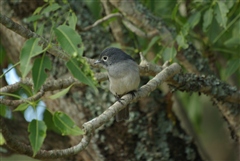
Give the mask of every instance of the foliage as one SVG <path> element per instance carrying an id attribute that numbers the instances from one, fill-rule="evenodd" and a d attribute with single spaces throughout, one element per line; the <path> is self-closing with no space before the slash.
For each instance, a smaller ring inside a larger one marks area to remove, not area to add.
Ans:
<path id="1" fill-rule="evenodd" d="M 189 2 L 179 1 L 152 1 L 142 0 L 143 5 L 144 4 L 158 16 L 163 18 L 167 22 L 169 26 L 175 26 L 177 34 L 176 36 L 176 40 L 179 46 L 184 49 L 188 47 L 188 43 L 191 42 L 200 47 L 200 50 L 204 56 L 209 57 L 212 55 L 209 53 L 214 53 L 216 58 L 221 57 L 227 58 L 228 62 L 223 66 L 219 66 L 220 72 L 223 80 L 225 80 L 231 76 L 232 74 L 237 72 L 236 76 L 240 79 L 240 62 L 240 57 L 239 53 L 240 49 L 240 34 L 239 30 L 240 24 L 240 17 L 239 10 L 240 6 L 239 1 L 223 1 L 219 0 L 209 1 L 193 1 Z M 157 41 L 156 43 L 157 51 L 166 50 L 160 46 L 157 46 Z M 186 6 L 186 14 L 184 9 L 180 8 Z"/>
<path id="2" fill-rule="evenodd" d="M 45 19 L 45 16 L 54 13 L 54 16 L 50 20 L 51 24 L 52 24 L 50 32 L 51 36 L 50 40 L 55 40 L 66 53 L 65 55 L 68 59 L 66 66 L 75 78 L 76 77 L 80 82 L 88 85 L 93 88 L 96 93 L 97 91 L 95 86 L 96 82 L 93 78 L 93 74 L 88 64 L 82 55 L 84 50 L 84 46 L 80 35 L 75 30 L 77 19 L 75 15 L 70 8 L 67 14 L 67 21 L 61 23 L 57 17 L 59 17 L 59 12 L 64 6 L 54 2 L 47 2 L 42 6 L 37 8 L 31 17 L 27 19 L 28 22 L 33 23 L 34 30 L 39 34 L 39 38 L 30 38 L 23 45 L 20 56 L 20 72 L 22 79 L 25 79 L 31 70 L 32 73 L 32 78 L 34 85 L 33 91 L 30 89 L 25 88 L 27 93 L 28 97 L 32 96 L 41 90 L 42 85 L 43 85 L 48 77 L 48 72 L 51 68 L 52 64 L 50 59 L 45 52 L 53 46 L 51 41 L 44 45 L 40 37 L 45 30 L 44 25 L 50 19 Z M 48 109 L 45 113 L 45 118 L 43 121 L 39 120 L 32 120 L 29 124 L 29 139 L 34 152 L 33 157 L 39 151 L 46 136 L 47 129 L 60 133 L 63 135 L 82 135 L 83 131 L 75 125 L 71 118 L 65 114 L 59 111 L 52 114 Z M 38 105 L 39 100 L 36 101 L 28 102 L 19 105 L 14 111 L 25 111 L 30 106 L 36 109 Z M 66 94 L 72 86 L 71 86 L 49 97 L 52 99 L 58 98 Z M 1 105 L 1 115 L 5 117 L 6 113 L 5 106 Z M 21 100 L 21 96 L 11 94 L 11 95 Z M 1 93 L 1 95 L 10 95 L 8 94 Z M 68 5 L 68 3 L 62 5 Z M 4 52 L 0 53 L 4 55 Z"/>
<path id="3" fill-rule="evenodd" d="M 240 78 L 240 35 L 239 31 L 240 25 L 240 16 L 239 9 L 240 3 L 237 1 L 224 1 L 220 0 L 208 1 L 203 0 L 201 1 L 194 0 L 189 2 L 173 0 L 169 1 L 157 1 L 141 0 L 142 4 L 152 11 L 157 17 L 161 17 L 169 27 L 175 37 L 175 41 L 178 45 L 178 48 L 174 47 L 165 47 L 160 42 L 160 37 L 156 36 L 151 39 L 142 38 L 129 31 L 124 31 L 129 35 L 127 39 L 132 46 L 126 49 L 131 53 L 142 51 L 144 56 L 153 51 L 154 62 L 161 63 L 168 61 L 172 62 L 176 61 L 177 52 L 181 50 L 190 48 L 190 44 L 194 44 L 198 49 L 201 56 L 209 61 L 209 64 L 215 64 L 218 68 L 222 80 L 228 80 L 234 75 L 238 81 Z M 63 1 L 63 3 L 59 4 L 53 1 L 47 2 L 42 6 L 37 8 L 31 17 L 27 18 L 27 22 L 32 23 L 35 32 L 42 36 L 46 31 L 45 24 L 51 24 L 50 31 L 47 32 L 50 36 L 49 41 L 46 45 L 41 42 L 41 38 L 32 38 L 26 41 L 21 51 L 20 58 L 20 71 L 22 79 L 25 79 L 31 71 L 34 84 L 34 90 L 26 89 L 28 97 L 40 91 L 42 86 L 48 78 L 48 71 L 52 69 L 52 63 L 45 51 L 52 48 L 53 44 L 57 44 L 64 51 L 64 55 L 69 59 L 65 63 L 66 68 L 70 71 L 73 76 L 81 82 L 88 85 L 97 92 L 95 80 L 93 78 L 93 73 L 90 69 L 89 65 L 83 57 L 83 53 L 85 49 L 81 36 L 75 31 L 77 22 L 77 17 L 67 2 Z M 35 155 L 40 148 L 45 138 L 47 130 L 53 130 L 64 135 L 79 135 L 84 134 L 82 130 L 76 126 L 69 116 L 59 111 L 53 113 L 47 109 L 44 114 L 44 121 L 32 120 L 29 124 L 29 139 Z M 92 0 L 84 2 L 96 20 L 102 17 L 100 2 Z M 197 127 L 200 123 L 199 110 L 188 108 L 192 119 Z M 27 107 L 31 106 L 35 109 L 39 101 L 24 103 L 18 106 L 14 111 L 25 111 Z M 67 94 L 73 85 L 49 97 L 53 99 L 59 98 Z M 1 105 L 1 115 L 4 116 L 6 112 L 6 107 Z M 194 97 L 188 105 L 191 106 L 198 100 Z M 224 57 L 227 61 L 222 64 L 219 60 Z M 103 23 L 103 27 L 109 26 L 109 21 Z M 22 98 L 17 95 L 13 95 L 18 99 Z M 142 148 L 144 146 L 139 143 L 138 147 Z M 1 55 L 6 55 L 1 49 Z M 93 105 L 91 110 L 97 110 Z M 119 46 L 121 44 L 113 44 L 110 44 Z M 182 9 L 183 5 L 187 8 Z M 182 99 L 187 98 L 184 95 Z M 91 99 L 94 103 L 97 101 Z"/>
<path id="4" fill-rule="evenodd" d="M 42 144 L 46 136 L 46 132 L 47 128 L 44 122 L 42 121 L 36 120 L 32 120 L 28 127 L 28 132 L 30 133 L 29 135 L 29 139 L 34 153 L 33 154 L 34 157 L 38 151 L 39 150 L 40 150 Z"/>

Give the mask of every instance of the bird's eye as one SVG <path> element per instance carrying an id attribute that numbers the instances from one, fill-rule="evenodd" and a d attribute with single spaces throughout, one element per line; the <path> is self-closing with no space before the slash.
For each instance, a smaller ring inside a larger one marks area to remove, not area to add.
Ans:
<path id="1" fill-rule="evenodd" d="M 107 61 L 108 57 L 107 56 L 103 56 L 102 59 L 103 61 Z"/>

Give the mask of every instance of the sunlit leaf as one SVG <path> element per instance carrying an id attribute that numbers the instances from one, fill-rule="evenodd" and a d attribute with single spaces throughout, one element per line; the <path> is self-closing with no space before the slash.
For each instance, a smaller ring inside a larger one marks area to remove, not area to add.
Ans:
<path id="1" fill-rule="evenodd" d="M 70 88 L 74 85 L 73 84 L 71 85 L 67 88 L 62 90 L 61 91 L 56 93 L 56 94 L 49 96 L 50 99 L 56 99 L 65 95 L 69 92 Z"/>
<path id="2" fill-rule="evenodd" d="M 44 83 L 47 77 L 47 75 L 45 71 L 46 69 L 50 70 L 51 68 L 51 63 L 50 59 L 46 56 L 42 56 L 42 58 L 37 58 L 34 62 L 34 64 L 32 70 L 32 76 L 34 84 L 34 91 L 37 92 Z"/>
<path id="3" fill-rule="evenodd" d="M 213 10 L 214 9 L 210 8 L 207 10 L 206 11 L 204 14 L 203 19 L 203 31 L 206 31 L 208 27 L 209 27 L 212 22 L 213 16 Z"/>
<path id="4" fill-rule="evenodd" d="M 40 38 L 31 38 L 25 42 L 20 54 L 20 69 L 22 76 L 22 78 L 25 78 L 27 74 L 28 74 L 32 67 L 32 65 L 30 61 L 32 57 L 38 55 L 43 52 L 42 46 L 39 46 L 38 44 L 40 40 Z"/>
<path id="5" fill-rule="evenodd" d="M 56 127 L 61 131 L 62 135 L 80 135 L 85 133 L 77 126 L 75 124 L 70 117 L 65 114 L 66 113 L 59 112 L 55 112 L 53 116 L 53 120 Z"/>
<path id="6" fill-rule="evenodd" d="M 0 144 L 1 146 L 5 144 L 5 140 L 1 132 L 0 135 Z"/>
<path id="7" fill-rule="evenodd" d="M 54 30 L 55 33 L 57 37 L 57 39 L 64 51 L 65 51 L 72 56 L 74 56 L 74 57 L 78 55 L 78 56 L 82 56 L 83 50 L 83 46 L 81 38 L 77 32 L 70 27 L 65 25 L 62 25 L 60 26 Z"/>
<path id="8" fill-rule="evenodd" d="M 225 3 L 221 1 L 218 1 L 216 6 L 215 7 L 214 12 L 216 16 L 216 19 L 220 26 L 224 27 L 225 29 L 226 27 L 226 26 L 228 18 L 227 19 L 227 14 L 229 11 Z"/>
<path id="9" fill-rule="evenodd" d="M 30 143 L 32 147 L 33 151 L 33 156 L 35 156 L 40 149 L 46 136 L 46 132 L 47 128 L 44 122 L 42 121 L 37 120 L 33 120 L 29 123 L 28 128 L 28 132 L 30 133 L 29 136 Z"/>

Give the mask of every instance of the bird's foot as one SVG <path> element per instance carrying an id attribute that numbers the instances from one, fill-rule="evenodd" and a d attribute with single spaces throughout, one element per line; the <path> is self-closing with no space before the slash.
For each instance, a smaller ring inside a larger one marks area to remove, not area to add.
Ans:
<path id="1" fill-rule="evenodd" d="M 123 99 L 122 99 L 120 95 L 114 95 L 118 102 L 122 104 L 123 106 L 123 103 L 121 101 L 125 100 Z"/>
<path id="2" fill-rule="evenodd" d="M 123 95 L 122 96 L 118 95 L 114 95 L 118 102 L 122 104 L 124 103 L 120 102 L 124 100 L 125 99 L 121 98 Z M 131 94 L 132 98 L 132 100 L 135 96 L 135 94 L 136 90 L 132 90 L 134 91 L 127 92 L 126 94 Z M 124 93 L 124 95 L 125 95 L 125 94 Z"/>
<path id="3" fill-rule="evenodd" d="M 133 97 L 135 97 L 135 92 L 138 90 L 135 90 L 131 91 L 125 94 L 131 94 L 133 100 Z"/>

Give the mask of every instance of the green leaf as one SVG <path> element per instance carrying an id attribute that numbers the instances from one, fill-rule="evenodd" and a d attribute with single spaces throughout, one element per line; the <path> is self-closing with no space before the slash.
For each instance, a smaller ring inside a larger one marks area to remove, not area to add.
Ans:
<path id="1" fill-rule="evenodd" d="M 61 91 L 56 93 L 56 94 L 49 96 L 50 99 L 55 99 L 61 97 L 65 95 L 69 92 L 70 88 L 75 84 L 70 85 L 68 88 L 67 88 L 63 90 L 61 90 Z"/>
<path id="2" fill-rule="evenodd" d="M 1 132 L 0 135 L 0 145 L 2 146 L 6 143 L 4 138 Z"/>
<path id="3" fill-rule="evenodd" d="M 1 57 L 0 61 L 0 65 L 1 65 L 5 62 L 6 56 L 6 52 L 4 48 L 1 44 L 0 42 L 0 59 Z M 0 78 L 1 78 L 1 77 L 0 76 Z"/>
<path id="4" fill-rule="evenodd" d="M 36 21 L 42 17 L 42 15 L 33 15 L 29 17 L 25 20 L 29 23 L 29 22 L 33 22 Z"/>
<path id="5" fill-rule="evenodd" d="M 44 112 L 44 120 L 42 121 L 44 121 L 46 125 L 48 130 L 51 130 L 59 134 L 61 134 L 61 132 L 55 125 L 53 121 L 53 115 L 47 108 Z"/>
<path id="6" fill-rule="evenodd" d="M 225 73 L 226 78 L 228 78 L 230 76 L 239 69 L 240 69 L 240 58 L 236 59 L 232 59 L 228 61 Z"/>
<path id="7" fill-rule="evenodd" d="M 68 18 L 68 22 L 70 27 L 74 30 L 75 30 L 76 25 L 77 21 L 77 17 L 74 12 L 70 12 L 70 16 Z"/>
<path id="8" fill-rule="evenodd" d="M 153 45 L 157 43 L 160 39 L 160 36 L 157 36 L 153 37 L 147 47 L 143 52 L 143 55 L 146 55 L 150 49 L 151 49 Z"/>
<path id="9" fill-rule="evenodd" d="M 212 22 L 209 27 L 206 34 L 208 35 L 208 38 L 210 42 L 214 44 L 214 42 L 215 44 L 217 39 L 216 38 L 218 37 L 222 30 L 222 27 L 220 27 L 216 19 L 214 18 L 212 21 Z"/>
<path id="10" fill-rule="evenodd" d="M 82 71 L 80 67 L 81 63 L 80 65 L 77 60 L 71 59 L 66 63 L 66 65 L 67 67 L 75 78 L 76 78 L 81 82 L 90 86 L 96 91 L 97 90 L 94 84 L 94 82 L 91 77 L 87 77 Z"/>
<path id="11" fill-rule="evenodd" d="M 230 47 L 236 47 L 240 45 L 240 39 L 239 35 L 236 37 L 232 37 L 224 42 L 224 45 Z"/>
<path id="12" fill-rule="evenodd" d="M 77 32 L 70 27 L 65 25 L 62 25 L 60 26 L 54 30 L 55 34 L 57 37 L 57 39 L 64 51 L 65 51 L 72 56 L 82 56 L 83 50 L 83 44 L 81 38 Z"/>
<path id="13" fill-rule="evenodd" d="M 15 109 L 12 111 L 23 111 L 30 105 L 28 103 L 24 103 L 22 104 L 21 104 Z"/>
<path id="14" fill-rule="evenodd" d="M 20 84 L 20 85 L 24 92 L 27 96 L 32 96 L 33 94 L 33 92 L 32 87 L 25 84 Z M 20 98 L 21 100 L 21 97 Z"/>
<path id="15" fill-rule="evenodd" d="M 43 55 L 42 58 L 37 58 L 34 62 L 34 64 L 32 70 L 32 77 L 34 84 L 34 91 L 37 92 L 44 83 L 47 77 L 47 75 L 45 71 L 46 69 L 50 70 L 51 68 L 51 63 L 50 59 L 46 56 Z"/>
<path id="16" fill-rule="evenodd" d="M 191 28 L 193 28 L 199 23 L 201 16 L 201 12 L 199 11 L 195 13 L 189 17 L 188 22 L 189 23 Z"/>
<path id="17" fill-rule="evenodd" d="M 225 1 L 226 4 L 228 9 L 230 10 L 234 5 L 235 2 L 235 4 L 239 3 L 239 1 L 229 0 L 230 1 Z"/>
<path id="18" fill-rule="evenodd" d="M 229 11 L 226 5 L 226 4 L 221 1 L 218 1 L 216 6 L 215 7 L 214 11 L 216 16 L 216 19 L 220 26 L 221 26 L 225 28 L 226 28 L 227 20 L 228 20 L 227 15 L 227 14 Z"/>
<path id="19" fill-rule="evenodd" d="M 183 48 L 184 49 L 188 48 L 188 45 L 184 36 L 180 33 L 176 38 L 176 40 L 179 46 L 179 48 Z"/>
<path id="20" fill-rule="evenodd" d="M 0 95 L 7 96 L 14 97 L 18 99 L 22 99 L 21 98 L 19 95 L 10 93 L 0 92 Z"/>
<path id="21" fill-rule="evenodd" d="M 40 38 L 31 38 L 25 42 L 20 54 L 20 69 L 22 76 L 23 80 L 29 72 L 31 70 L 32 66 L 31 61 L 30 63 L 31 58 L 37 55 L 38 55 L 43 52 L 42 46 L 39 46 L 38 44 L 40 40 Z"/>
<path id="22" fill-rule="evenodd" d="M 165 50 L 163 52 L 163 58 L 164 62 L 167 61 L 172 61 L 175 57 L 177 53 L 176 49 L 174 47 L 168 48 L 169 47 L 165 48 Z"/>
<path id="23" fill-rule="evenodd" d="M 43 7 L 42 5 L 41 7 L 39 7 L 34 11 L 33 15 L 36 15 L 40 13 Z"/>
<path id="24" fill-rule="evenodd" d="M 86 0 L 88 1 L 84 1 L 84 2 L 91 12 L 93 16 L 95 19 L 99 19 L 101 17 L 101 13 L 102 9 L 100 1 L 92 0 Z"/>
<path id="25" fill-rule="evenodd" d="M 175 20 L 177 16 L 179 9 L 179 7 L 180 3 L 177 3 L 174 8 L 171 15 L 171 19 Z"/>
<path id="26" fill-rule="evenodd" d="M 232 34 L 232 35 L 237 36 L 238 35 L 239 37 L 240 31 L 239 33 L 240 25 L 240 21 L 239 16 L 240 18 L 240 12 L 238 15 L 238 19 L 235 23 L 233 27 Z"/>
<path id="27" fill-rule="evenodd" d="M 53 116 L 53 119 L 54 123 L 59 130 L 61 131 L 62 135 L 81 135 L 85 133 L 79 128 L 79 127 L 75 125 L 71 118 L 64 113 L 60 112 L 55 112 Z"/>
<path id="28" fill-rule="evenodd" d="M 187 36 L 189 33 L 190 28 L 190 24 L 189 23 L 185 23 L 183 27 L 181 29 L 181 33 L 183 37 Z"/>
<path id="29" fill-rule="evenodd" d="M 0 105 L 0 116 L 1 116 L 5 117 L 6 115 L 7 107 L 5 105 L 1 104 Z"/>
<path id="30" fill-rule="evenodd" d="M 204 14 L 203 19 L 203 31 L 207 31 L 207 29 L 210 25 L 212 23 L 213 15 L 213 10 L 214 9 L 210 8 L 207 10 L 206 11 Z"/>
<path id="31" fill-rule="evenodd" d="M 44 24 L 43 24 L 39 25 L 39 26 L 36 32 L 38 35 L 42 35 L 43 34 Z"/>
<path id="32" fill-rule="evenodd" d="M 46 132 L 47 128 L 44 122 L 42 121 L 37 120 L 33 120 L 29 123 L 28 128 L 28 132 L 30 133 L 29 136 L 30 143 L 32 147 L 33 151 L 33 156 L 35 156 L 40 149 L 46 136 Z"/>
<path id="33" fill-rule="evenodd" d="M 56 3 L 54 3 L 45 8 L 42 12 L 42 14 L 54 11 L 62 7 L 58 4 Z"/>

